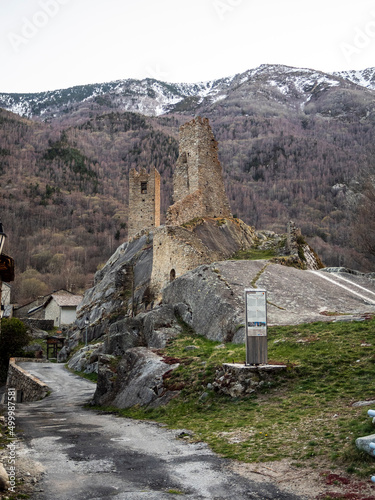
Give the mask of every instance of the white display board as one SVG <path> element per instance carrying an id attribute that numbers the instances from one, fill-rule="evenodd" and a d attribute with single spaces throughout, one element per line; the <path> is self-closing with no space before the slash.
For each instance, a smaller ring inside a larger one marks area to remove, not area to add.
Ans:
<path id="1" fill-rule="evenodd" d="M 246 333 L 246 364 L 267 364 L 267 294 L 266 290 L 260 289 L 245 289 L 245 293 Z"/>
<path id="2" fill-rule="evenodd" d="M 246 313 L 246 318 L 247 336 L 267 336 L 267 311 L 266 290 L 261 290 L 245 289 Z"/>

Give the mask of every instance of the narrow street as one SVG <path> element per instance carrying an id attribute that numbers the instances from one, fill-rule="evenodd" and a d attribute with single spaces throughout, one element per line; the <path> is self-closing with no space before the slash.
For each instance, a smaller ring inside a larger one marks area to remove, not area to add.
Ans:
<path id="1" fill-rule="evenodd" d="M 40 463 L 44 470 L 43 478 L 36 486 L 32 500 L 81 500 L 116 499 L 121 500 L 190 498 L 195 500 L 204 499 L 259 499 L 296 500 L 301 497 L 282 492 L 270 484 L 249 481 L 229 471 L 228 461 L 216 456 L 204 443 L 190 444 L 176 437 L 182 431 L 169 430 L 157 424 L 131 420 L 84 409 L 83 404 L 90 400 L 95 388 L 94 384 L 68 372 L 63 365 L 49 364 L 21 363 L 22 367 L 48 384 L 52 389 L 52 394 L 40 402 L 17 404 L 17 426 L 24 439 L 23 445 L 30 460 Z"/>

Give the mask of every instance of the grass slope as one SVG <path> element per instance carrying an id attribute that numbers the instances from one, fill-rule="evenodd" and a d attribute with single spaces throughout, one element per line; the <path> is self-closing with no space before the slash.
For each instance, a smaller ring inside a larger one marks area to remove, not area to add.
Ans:
<path id="1" fill-rule="evenodd" d="M 357 437 L 373 433 L 375 429 L 367 415 L 367 407 L 352 407 L 353 402 L 368 399 L 375 399 L 374 377 L 375 373 L 375 319 L 360 322 L 317 323 L 286 327 L 273 327 L 269 329 L 269 361 L 285 362 L 288 366 L 288 370 L 260 393 L 245 399 L 232 399 L 222 396 L 207 388 L 207 384 L 212 383 L 217 368 L 224 362 L 244 362 L 245 356 L 244 346 L 229 344 L 219 347 L 217 343 L 196 335 L 187 328 L 183 334 L 169 343 L 166 349 L 159 352 L 172 362 L 180 360 L 180 367 L 164 381 L 171 389 L 181 389 L 181 393 L 165 407 L 155 409 L 135 408 L 124 410 L 107 409 L 128 417 L 153 420 L 164 423 L 173 428 L 186 428 L 194 431 L 194 439 L 206 441 L 214 450 L 224 456 L 247 462 L 262 462 L 288 458 L 297 466 L 329 466 L 332 470 L 337 465 L 364 477 L 375 472 L 375 465 L 372 458 L 358 451 L 354 442 Z M 191 344 L 199 349 L 185 350 Z"/>

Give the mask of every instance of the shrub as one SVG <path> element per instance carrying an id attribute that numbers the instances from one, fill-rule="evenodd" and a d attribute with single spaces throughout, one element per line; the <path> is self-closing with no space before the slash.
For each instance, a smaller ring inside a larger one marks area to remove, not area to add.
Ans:
<path id="1" fill-rule="evenodd" d="M 0 344 L 0 381 L 5 381 L 7 374 L 9 359 L 10 357 L 19 356 L 23 356 L 23 348 L 29 344 L 32 339 L 25 324 L 17 318 L 13 318 L 9 319 L 1 319 Z"/>

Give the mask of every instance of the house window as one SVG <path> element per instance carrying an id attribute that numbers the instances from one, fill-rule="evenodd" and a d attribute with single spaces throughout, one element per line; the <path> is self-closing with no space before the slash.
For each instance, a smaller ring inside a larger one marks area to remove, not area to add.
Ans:
<path id="1" fill-rule="evenodd" d="M 147 194 L 147 182 L 141 182 L 141 194 Z"/>

